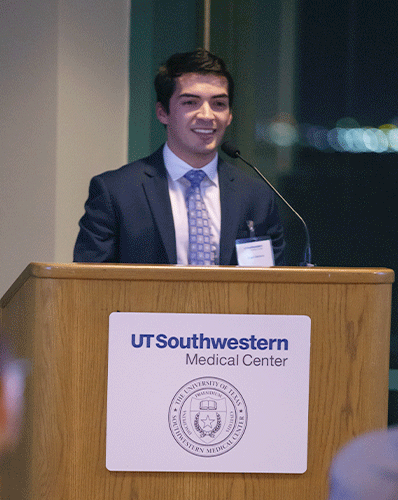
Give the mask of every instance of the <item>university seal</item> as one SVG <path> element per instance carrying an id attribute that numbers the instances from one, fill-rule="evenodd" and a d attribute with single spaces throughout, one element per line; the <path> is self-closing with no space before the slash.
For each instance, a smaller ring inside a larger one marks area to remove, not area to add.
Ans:
<path id="1" fill-rule="evenodd" d="M 214 377 L 200 377 L 189 382 L 179 389 L 172 400 L 169 410 L 169 424 L 172 435 L 178 444 L 189 453 L 202 457 L 214 457 L 228 452 L 237 445 L 243 436 L 246 428 L 248 416 L 246 404 L 240 392 L 230 383 L 222 379 Z"/>

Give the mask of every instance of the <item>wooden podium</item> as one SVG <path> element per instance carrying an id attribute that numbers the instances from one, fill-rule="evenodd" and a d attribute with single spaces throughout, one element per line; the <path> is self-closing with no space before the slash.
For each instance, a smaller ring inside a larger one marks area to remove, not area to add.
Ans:
<path id="1" fill-rule="evenodd" d="M 25 426 L 21 443 L 15 453 L 3 459 L 1 486 L 3 499 L 56 500 L 304 500 L 326 498 L 328 467 L 337 449 L 354 436 L 369 430 L 387 426 L 387 416 L 391 290 L 394 274 L 390 269 L 318 268 L 240 268 L 236 267 L 202 268 L 167 266 L 72 264 L 33 264 L 26 268 L 1 300 L 3 331 L 12 337 L 16 356 L 32 359 L 32 371 L 28 382 Z M 311 317 L 308 470 L 303 474 L 241 474 L 109 472 L 105 466 L 108 324 L 109 314 L 115 311 L 193 313 L 306 315 Z"/>

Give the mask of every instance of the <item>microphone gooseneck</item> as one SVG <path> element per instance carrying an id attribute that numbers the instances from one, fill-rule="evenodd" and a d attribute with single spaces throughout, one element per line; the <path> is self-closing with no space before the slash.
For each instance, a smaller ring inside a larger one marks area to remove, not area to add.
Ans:
<path id="1" fill-rule="evenodd" d="M 239 158 L 256 172 L 267 184 L 274 192 L 284 203 L 298 218 L 303 224 L 306 238 L 306 243 L 304 251 L 304 258 L 302 263 L 300 263 L 300 266 L 312 267 L 314 266 L 311 262 L 311 253 L 310 240 L 309 233 L 307 225 L 304 220 L 297 212 L 277 190 L 256 167 L 250 163 L 240 155 L 239 149 L 233 144 L 229 141 L 225 141 L 221 146 L 221 150 L 229 156 L 233 158 Z"/>

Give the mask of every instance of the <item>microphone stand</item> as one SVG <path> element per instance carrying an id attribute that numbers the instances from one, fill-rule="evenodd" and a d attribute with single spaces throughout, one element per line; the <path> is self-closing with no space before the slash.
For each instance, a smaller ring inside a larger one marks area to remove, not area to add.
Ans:
<path id="1" fill-rule="evenodd" d="M 240 154 L 240 151 L 232 146 L 227 140 L 221 146 L 222 151 L 228 155 L 233 158 L 239 158 L 256 172 L 267 184 L 274 192 L 284 203 L 299 219 L 302 223 L 304 228 L 306 241 L 305 245 L 303 262 L 300 263 L 300 266 L 309 267 L 314 267 L 314 264 L 311 263 L 311 255 L 310 238 L 308 229 L 307 225 L 302 217 L 298 213 L 277 190 L 256 167 L 243 158 Z"/>

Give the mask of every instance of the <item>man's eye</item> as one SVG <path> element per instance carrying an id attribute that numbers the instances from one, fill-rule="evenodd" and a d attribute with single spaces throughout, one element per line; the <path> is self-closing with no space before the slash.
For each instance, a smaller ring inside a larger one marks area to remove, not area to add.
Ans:
<path id="1" fill-rule="evenodd" d="M 218 101 L 214 104 L 216 104 L 216 107 L 221 108 L 225 108 L 227 107 L 227 103 L 223 101 Z"/>
<path id="2" fill-rule="evenodd" d="M 183 101 L 183 105 L 195 105 L 196 103 L 196 101 L 192 100 L 186 100 L 188 101 Z"/>

